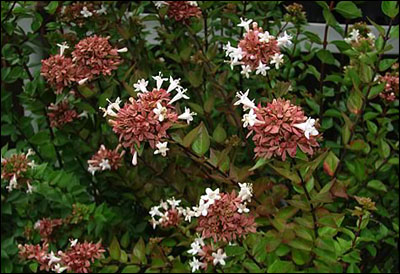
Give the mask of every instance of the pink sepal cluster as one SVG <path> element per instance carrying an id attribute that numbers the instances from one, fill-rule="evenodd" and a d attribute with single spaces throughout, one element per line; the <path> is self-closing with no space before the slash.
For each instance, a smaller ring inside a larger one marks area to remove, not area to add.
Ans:
<path id="1" fill-rule="evenodd" d="M 68 101 L 69 100 L 63 100 L 57 104 L 51 103 L 47 110 L 49 110 L 47 114 L 49 118 L 50 122 L 50 126 L 56 128 L 60 128 L 66 124 L 71 122 L 78 116 L 77 112 L 73 109 Z"/>

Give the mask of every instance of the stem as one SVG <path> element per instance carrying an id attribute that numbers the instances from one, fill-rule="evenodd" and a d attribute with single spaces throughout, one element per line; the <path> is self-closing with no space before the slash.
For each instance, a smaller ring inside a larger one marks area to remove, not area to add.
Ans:
<path id="1" fill-rule="evenodd" d="M 54 143 L 55 136 L 52 128 L 50 124 L 50 121 L 48 116 L 47 113 L 46 109 L 44 109 L 44 114 L 45 114 L 49 129 L 50 133 L 51 140 L 55 150 L 58 163 L 60 168 L 63 168 L 63 164 L 62 159 L 60 153 L 57 148 L 55 144 Z"/>

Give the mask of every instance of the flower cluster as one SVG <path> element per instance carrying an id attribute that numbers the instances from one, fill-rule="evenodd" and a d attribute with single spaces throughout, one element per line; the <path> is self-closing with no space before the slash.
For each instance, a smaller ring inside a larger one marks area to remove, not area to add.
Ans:
<path id="1" fill-rule="evenodd" d="M 285 8 L 287 12 L 284 16 L 284 20 L 287 22 L 291 22 L 295 25 L 302 25 L 307 23 L 306 13 L 303 8 L 303 5 L 302 5 L 298 3 L 294 3 L 287 6 L 285 6 Z"/>
<path id="2" fill-rule="evenodd" d="M 47 114 L 49 118 L 50 124 L 50 126 L 56 128 L 60 128 L 66 124 L 71 122 L 78 117 L 77 113 L 72 107 L 68 101 L 69 100 L 64 100 L 56 104 L 52 103 L 51 103 L 47 110 L 49 110 Z"/>
<path id="3" fill-rule="evenodd" d="M 30 148 L 27 154 L 23 153 L 18 154 L 14 154 L 8 158 L 1 158 L 1 178 L 9 182 L 9 183 L 6 187 L 7 191 L 12 191 L 14 189 L 18 189 L 22 187 L 27 187 L 26 193 L 33 193 L 33 187 L 31 184 L 31 180 L 27 178 L 27 173 L 31 168 L 35 167 L 34 160 L 29 160 L 29 156 L 33 155 L 34 153 Z"/>
<path id="4" fill-rule="evenodd" d="M 345 42 L 346 42 L 352 45 L 353 47 L 358 48 L 363 47 L 361 46 L 366 45 L 368 47 L 373 46 L 375 42 L 376 37 L 375 36 L 367 26 L 367 24 L 363 22 L 358 22 L 360 23 L 356 23 L 351 27 L 349 28 L 349 32 L 348 37 L 344 38 Z"/>
<path id="5" fill-rule="evenodd" d="M 379 79 L 380 82 L 385 84 L 384 90 L 379 94 L 381 98 L 385 99 L 386 101 L 391 102 L 395 101 L 399 93 L 399 73 L 397 72 L 392 74 L 387 72 L 384 76 L 380 76 Z"/>
<path id="6" fill-rule="evenodd" d="M 37 221 L 34 226 L 34 229 L 38 231 L 43 241 L 48 242 L 51 240 L 51 236 L 53 232 L 54 228 L 63 225 L 63 219 L 54 219 L 44 218 L 42 219 Z"/>
<path id="7" fill-rule="evenodd" d="M 102 247 L 100 242 L 96 244 L 85 242 L 80 244 L 76 238 L 75 240 L 70 240 L 70 247 L 64 252 L 60 250 L 55 254 L 53 251 L 49 252 L 49 246 L 46 242 L 41 245 L 35 245 L 27 244 L 18 246 L 19 250 L 19 256 L 23 259 L 36 261 L 40 266 L 40 271 L 49 271 L 51 270 L 57 273 L 60 273 L 66 271 L 76 273 L 86 273 L 90 272 L 90 267 L 94 260 L 100 258 L 105 251 Z"/>
<path id="8" fill-rule="evenodd" d="M 222 248 L 216 249 L 215 244 L 220 243 L 225 246 L 228 242 L 234 241 L 256 231 L 256 225 L 254 221 L 254 216 L 248 215 L 247 203 L 251 201 L 253 194 L 252 184 L 246 183 L 239 183 L 240 189 L 238 195 L 234 190 L 230 193 L 220 193 L 219 189 L 214 190 L 207 188 L 205 194 L 201 196 L 198 205 L 184 208 L 179 206 L 181 201 L 173 198 L 165 202 L 161 201 L 160 205 L 152 207 L 149 213 L 151 217 L 151 223 L 155 229 L 157 225 L 165 227 L 177 226 L 183 218 L 190 223 L 195 216 L 198 220 L 195 230 L 202 235 L 196 238 L 192 244 L 188 253 L 199 258 L 194 257 L 190 264 L 193 272 L 201 268 L 206 269 L 209 264 L 217 265 L 218 264 L 225 265 L 225 260 L 227 257 Z M 210 240 L 210 244 L 205 243 L 206 240 Z"/>
<path id="9" fill-rule="evenodd" d="M 101 7 L 98 2 L 94 1 L 95 2 L 75 2 L 70 5 L 62 7 L 61 12 L 61 20 L 65 22 L 75 24 L 81 27 L 86 23 L 87 19 L 93 17 L 97 17 L 100 15 L 107 14 L 106 8 L 102 3 Z"/>
<path id="10" fill-rule="evenodd" d="M 159 75 L 152 77 L 156 82 L 156 87 L 149 90 L 147 88 L 149 82 L 142 79 L 133 86 L 138 93 L 138 99 L 132 97 L 121 108 L 121 101 L 118 97 L 115 102 L 109 101 L 107 108 L 100 108 L 104 113 L 104 117 L 108 116 L 110 124 L 113 126 L 113 130 L 119 137 L 119 141 L 125 148 L 129 148 L 133 156 L 132 162 L 133 166 L 137 164 L 137 151 L 143 142 L 148 142 L 151 148 L 155 149 L 154 154 L 160 154 L 165 157 L 168 150 L 168 143 L 161 141 L 167 137 L 167 130 L 179 119 L 184 120 L 188 123 L 193 120 L 193 116 L 197 113 L 191 112 L 189 108 L 185 108 L 185 112 L 179 115 L 172 104 L 181 99 L 190 99 L 184 92 L 188 91 L 179 85 L 180 79 L 169 78 L 170 85 L 166 90 L 162 88 L 163 82 L 168 80 L 168 78 L 164 78 L 160 71 Z M 171 92 L 176 90 L 177 94 L 172 97 Z"/>
<path id="11" fill-rule="evenodd" d="M 72 52 L 72 58 L 64 56 L 65 49 L 70 49 L 66 42 L 57 45 L 60 49 L 60 53 L 56 55 L 51 56 L 47 59 L 42 60 L 41 75 L 45 78 L 48 83 L 56 89 L 56 94 L 61 94 L 64 88 L 77 84 L 81 85 L 99 75 L 110 75 L 112 70 L 115 70 L 122 61 L 118 53 L 127 51 L 126 47 L 122 49 L 113 48 L 108 41 L 110 37 L 99 37 L 95 35 L 84 39 L 77 44 Z"/>
<path id="12" fill-rule="evenodd" d="M 292 44 L 291 40 L 292 36 L 287 34 L 286 31 L 281 36 L 277 38 L 266 31 L 264 32 L 262 28 L 257 26 L 259 25 L 251 19 L 245 20 L 241 19 L 241 23 L 237 25 L 244 28 L 246 32 L 243 38 L 239 43 L 237 48 L 231 46 L 230 42 L 225 46 L 226 56 L 230 58 L 229 62 L 232 69 L 236 65 L 241 65 L 242 71 L 240 72 L 248 78 L 249 78 L 250 73 L 254 71 L 257 75 L 260 74 L 266 77 L 268 69 L 269 71 L 273 65 L 278 70 L 284 60 L 281 52 L 280 47 L 290 46 Z"/>
<path id="13" fill-rule="evenodd" d="M 109 150 L 103 145 L 102 144 L 96 154 L 95 153 L 89 161 L 88 159 L 88 171 L 93 175 L 94 175 L 96 171 L 115 170 L 116 170 L 121 166 L 122 162 L 123 156 L 125 153 L 125 151 L 118 152 L 121 148 L 123 146 L 119 145 L 113 150 Z"/>
<path id="14" fill-rule="evenodd" d="M 248 137 L 254 132 L 253 140 L 256 146 L 254 150 L 256 157 L 262 158 L 281 157 L 284 162 L 287 154 L 291 157 L 295 157 L 298 147 L 305 153 L 313 156 L 314 148 L 320 147 L 317 141 L 320 135 L 317 129 L 319 126 L 316 120 L 306 117 L 301 107 L 292 104 L 289 100 L 280 99 L 275 99 L 265 107 L 260 106 L 262 105 L 255 106 L 254 101 L 248 98 L 249 89 L 244 94 L 240 92 L 236 95 L 239 99 L 234 105 L 243 104 L 243 109 L 246 110 L 250 109 L 249 113 L 243 116 L 243 126 L 250 130 Z"/>
<path id="15" fill-rule="evenodd" d="M 194 17 L 198 18 L 201 17 L 201 10 L 198 6 L 197 1 L 155 1 L 155 4 L 157 8 L 161 8 L 163 6 L 168 6 L 168 8 L 167 13 L 169 18 L 173 19 L 178 22 L 182 22 L 186 24 L 188 24 L 190 19 Z"/>
<path id="16" fill-rule="evenodd" d="M 172 199 L 169 199 L 165 202 L 161 200 L 160 205 L 152 207 L 149 213 L 151 217 L 151 223 L 154 229 L 159 225 L 164 228 L 177 226 L 180 222 L 184 210 L 182 207 L 178 207 L 182 200 L 177 200 L 173 197 Z"/>

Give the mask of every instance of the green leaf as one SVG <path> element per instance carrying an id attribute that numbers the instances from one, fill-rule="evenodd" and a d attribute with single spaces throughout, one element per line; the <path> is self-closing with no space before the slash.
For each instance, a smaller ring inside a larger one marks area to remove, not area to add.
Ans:
<path id="1" fill-rule="evenodd" d="M 390 153 L 390 147 L 386 141 L 382 138 L 379 141 L 378 146 L 379 152 L 382 158 L 383 157 L 385 159 L 389 157 Z"/>
<path id="2" fill-rule="evenodd" d="M 285 168 L 276 167 L 275 165 L 269 164 L 268 164 L 271 168 L 275 170 L 277 173 L 290 180 L 296 184 L 300 184 L 301 183 L 301 179 L 298 175 L 298 174 L 289 169 Z"/>
<path id="3" fill-rule="evenodd" d="M 198 133 L 196 138 L 193 143 L 192 146 L 193 151 L 199 155 L 202 156 L 209 150 L 210 144 L 210 140 L 209 135 L 207 129 L 204 124 L 205 123 L 201 123 L 199 127 Z"/>
<path id="4" fill-rule="evenodd" d="M 48 143 L 50 139 L 50 135 L 48 131 L 42 131 L 40 132 L 39 132 L 30 138 L 29 141 L 33 144 L 38 145 L 42 145 Z"/>
<path id="5" fill-rule="evenodd" d="M 381 6 L 383 13 L 389 17 L 393 19 L 396 17 L 399 11 L 398 1 L 382 1 Z"/>
<path id="6" fill-rule="evenodd" d="M 102 268 L 99 272 L 100 273 L 116 273 L 118 271 L 119 267 L 116 265 L 108 265 L 110 266 L 106 266 Z"/>
<path id="7" fill-rule="evenodd" d="M 263 166 L 271 161 L 270 159 L 259 158 L 254 166 L 249 169 L 249 171 L 252 171 L 257 169 Z"/>
<path id="8" fill-rule="evenodd" d="M 138 242 L 136 244 L 133 250 L 132 255 L 132 263 L 137 263 L 146 264 L 147 262 L 147 260 L 145 252 L 145 244 L 142 238 L 140 238 Z"/>
<path id="9" fill-rule="evenodd" d="M 334 65 L 336 60 L 335 59 L 331 52 L 327 50 L 323 49 L 322 49 L 318 51 L 316 55 L 321 61 L 322 62 L 327 64 Z"/>
<path id="10" fill-rule="evenodd" d="M 336 6 L 334 9 L 345 18 L 348 19 L 353 19 L 358 18 L 362 16 L 361 10 L 351 1 L 340 1 Z"/>
<path id="11" fill-rule="evenodd" d="M 331 151 L 330 151 L 324 161 L 323 166 L 324 170 L 329 176 L 333 176 L 335 173 L 339 163 L 339 158 Z"/>
<path id="12" fill-rule="evenodd" d="M 373 21 L 373 20 L 368 17 L 367 18 L 372 25 L 377 29 L 380 34 L 380 36 L 385 36 L 385 29 L 381 26 Z"/>
<path id="13" fill-rule="evenodd" d="M 218 143 L 223 143 L 225 140 L 227 136 L 227 134 L 221 123 L 219 124 L 218 124 L 213 133 L 213 139 Z"/>
<path id="14" fill-rule="evenodd" d="M 32 31 L 36 31 L 40 28 L 43 21 L 43 17 L 39 14 L 41 13 L 36 12 L 33 20 L 31 25 Z"/>
<path id="15" fill-rule="evenodd" d="M 121 251 L 119 243 L 116 237 L 114 236 L 110 244 L 109 249 L 110 255 L 113 260 L 119 260 L 121 256 Z"/>
<path id="16" fill-rule="evenodd" d="M 246 249 L 244 247 L 238 246 L 229 246 L 229 245 L 225 247 L 224 251 L 225 251 L 227 256 L 238 256 L 246 253 Z"/>
<path id="17" fill-rule="evenodd" d="M 354 91 L 351 91 L 347 101 L 347 107 L 351 113 L 357 114 L 360 113 L 362 108 L 363 102 L 363 96 L 361 92 L 357 90 L 352 90 Z"/>
<path id="18" fill-rule="evenodd" d="M 58 5 L 58 1 L 50 1 L 50 2 L 45 8 L 49 14 L 54 14 L 57 9 Z"/>
<path id="19" fill-rule="evenodd" d="M 281 261 L 280 259 L 276 259 L 268 268 L 267 273 L 289 273 L 295 270 L 295 267 L 293 263 L 289 261 Z"/>
<path id="20" fill-rule="evenodd" d="M 375 190 L 380 191 L 387 192 L 387 188 L 385 184 L 379 180 L 374 179 L 374 180 L 369 181 L 367 185 L 367 187 L 368 187 Z"/>
<path id="21" fill-rule="evenodd" d="M 381 60 L 381 62 L 379 64 L 379 70 L 381 71 L 385 71 L 391 67 L 397 60 L 398 59 L 383 59 L 385 60 Z"/>
<path id="22" fill-rule="evenodd" d="M 125 267 L 121 272 L 122 273 L 138 273 L 140 271 L 140 267 L 136 265 L 129 265 Z"/>

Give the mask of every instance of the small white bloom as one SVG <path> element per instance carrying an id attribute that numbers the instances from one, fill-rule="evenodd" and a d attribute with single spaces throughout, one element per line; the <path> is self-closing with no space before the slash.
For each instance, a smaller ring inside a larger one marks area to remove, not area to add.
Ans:
<path id="1" fill-rule="evenodd" d="M 128 48 L 126 47 L 122 48 L 117 50 L 118 53 L 123 53 L 128 52 Z"/>
<path id="2" fill-rule="evenodd" d="M 160 207 L 164 209 L 166 212 L 169 208 L 168 203 L 163 201 L 164 200 L 161 200 L 160 205 Z"/>
<path id="3" fill-rule="evenodd" d="M 158 76 L 152 76 L 153 79 L 156 80 L 157 90 L 160 90 L 161 87 L 163 82 L 168 80 L 168 78 L 162 78 L 163 76 L 161 72 L 159 72 Z"/>
<path id="4" fill-rule="evenodd" d="M 221 197 L 219 193 L 219 188 L 218 188 L 213 191 L 212 189 L 208 188 L 206 190 L 206 195 L 202 195 L 200 200 L 207 201 L 208 206 L 209 205 L 212 205 L 215 201 L 220 199 Z"/>
<path id="5" fill-rule="evenodd" d="M 188 251 L 189 254 L 193 255 L 197 255 L 201 249 L 202 249 L 200 244 L 199 243 L 195 241 L 195 243 L 194 241 L 191 245 L 191 249 L 189 250 Z"/>
<path id="6" fill-rule="evenodd" d="M 157 105 L 157 107 L 153 109 L 153 111 L 156 115 L 157 116 L 159 121 L 162 122 L 166 117 L 167 112 L 167 108 L 163 106 L 158 102 Z"/>
<path id="7" fill-rule="evenodd" d="M 33 149 L 29 148 L 27 153 L 26 156 L 27 157 L 32 156 L 30 155 L 35 155 L 35 153 Z"/>
<path id="8" fill-rule="evenodd" d="M 35 189 L 28 181 L 27 184 L 27 188 L 26 193 L 28 194 L 32 194 Z"/>
<path id="9" fill-rule="evenodd" d="M 201 237 L 197 237 L 196 239 L 195 237 L 195 242 L 196 242 L 201 246 L 203 246 L 201 247 L 205 246 L 204 239 Z"/>
<path id="10" fill-rule="evenodd" d="M 156 227 L 156 226 L 160 224 L 160 222 L 156 220 L 153 218 L 152 218 L 150 222 L 152 225 L 154 230 Z"/>
<path id="11" fill-rule="evenodd" d="M 188 4 L 192 6 L 198 6 L 197 1 L 188 1 Z"/>
<path id="12" fill-rule="evenodd" d="M 268 70 L 270 70 L 270 67 L 264 64 L 263 64 L 260 60 L 259 65 L 256 69 L 256 75 L 260 74 L 264 76 L 266 76 Z"/>
<path id="13" fill-rule="evenodd" d="M 259 33 L 258 35 L 259 41 L 265 43 L 269 43 L 270 39 L 272 39 L 275 37 L 271 35 L 270 34 L 268 31 L 263 32 L 265 33 Z"/>
<path id="14" fill-rule="evenodd" d="M 178 119 L 186 120 L 187 124 L 190 124 L 191 121 L 193 121 L 193 116 L 197 115 L 197 113 L 193 112 L 191 112 L 191 110 L 189 108 L 185 107 L 185 112 L 178 116 Z"/>
<path id="15" fill-rule="evenodd" d="M 161 217 L 159 220 L 159 223 L 161 223 L 165 222 L 169 220 L 168 216 L 168 212 L 166 212 L 162 214 L 161 214 L 160 218 Z"/>
<path id="16" fill-rule="evenodd" d="M 6 188 L 9 192 L 13 190 L 14 189 L 16 189 L 18 185 L 17 183 L 17 179 L 15 174 L 14 174 L 11 179 L 8 186 L 6 186 Z"/>
<path id="17" fill-rule="evenodd" d="M 57 44 L 58 47 L 60 47 L 60 55 L 62 56 L 64 53 L 65 49 L 68 49 L 69 47 L 67 43 L 68 42 L 64 42 L 61 44 Z"/>
<path id="18" fill-rule="evenodd" d="M 277 45 L 280 46 L 287 47 L 285 46 L 290 46 L 292 43 L 291 39 L 294 38 L 290 35 L 288 35 L 286 31 L 285 31 L 283 35 L 279 37 L 278 37 L 277 41 Z"/>
<path id="19" fill-rule="evenodd" d="M 193 257 L 193 261 L 189 262 L 190 267 L 192 268 L 192 272 L 194 272 L 200 270 L 200 267 L 204 267 L 204 263 L 200 262 L 197 258 Z"/>
<path id="20" fill-rule="evenodd" d="M 162 214 L 160 210 L 159 210 L 161 206 L 153 206 L 149 212 L 149 213 L 151 217 L 158 216 L 162 216 Z"/>
<path id="21" fill-rule="evenodd" d="M 59 263 L 57 262 L 61 261 L 61 258 L 55 256 L 53 251 L 51 251 L 51 252 L 48 256 L 47 258 L 49 259 L 48 265 L 50 266 L 55 263 Z"/>
<path id="22" fill-rule="evenodd" d="M 275 64 L 275 68 L 278 69 L 279 69 L 280 65 L 283 64 L 284 60 L 283 58 L 283 54 L 275 53 L 275 54 L 271 59 L 270 65 L 271 64 Z"/>
<path id="23" fill-rule="evenodd" d="M 313 136 L 315 136 L 319 134 L 319 133 L 315 127 L 314 128 L 315 123 L 315 119 L 309 118 L 308 118 L 306 122 L 298 124 L 296 124 L 293 126 L 300 129 L 303 131 L 306 138 L 309 139 L 310 135 Z"/>
<path id="24" fill-rule="evenodd" d="M 167 2 L 165 1 L 153 1 L 153 2 L 157 9 L 159 9 L 165 5 L 167 5 Z"/>
<path id="25" fill-rule="evenodd" d="M 135 151 L 134 155 L 133 153 L 132 161 L 132 165 L 136 166 L 137 164 L 137 151 Z"/>
<path id="26" fill-rule="evenodd" d="M 171 75 L 169 79 L 170 84 L 167 90 L 167 94 L 168 93 L 179 87 L 180 79 L 180 78 L 174 80 Z"/>
<path id="27" fill-rule="evenodd" d="M 244 114 L 243 117 L 242 121 L 243 123 L 243 127 L 245 128 L 250 125 L 251 127 L 255 125 L 255 123 L 265 123 L 262 121 L 258 120 L 256 114 L 254 114 L 254 109 L 250 109 L 249 113 L 248 114 Z"/>
<path id="28" fill-rule="evenodd" d="M 35 230 L 39 230 L 40 228 L 41 221 L 39 220 L 35 222 L 34 227 Z"/>
<path id="29" fill-rule="evenodd" d="M 75 240 L 69 239 L 70 243 L 70 246 L 73 247 L 78 243 L 78 239 L 73 239 Z"/>
<path id="30" fill-rule="evenodd" d="M 78 115 L 78 118 L 86 118 L 87 120 L 88 116 L 88 112 L 86 111 L 84 111 Z"/>
<path id="31" fill-rule="evenodd" d="M 249 78 L 250 75 L 248 74 L 252 72 L 250 65 L 243 65 L 241 66 L 242 70 L 241 73 L 243 76 L 244 74 L 246 78 Z"/>
<path id="32" fill-rule="evenodd" d="M 177 93 L 171 100 L 168 104 L 171 104 L 183 98 L 184 99 L 190 99 L 190 97 L 189 97 L 184 93 L 188 90 L 186 89 L 181 88 L 183 87 L 178 87 L 177 89 Z"/>
<path id="33" fill-rule="evenodd" d="M 249 210 L 246 206 L 248 205 L 245 203 L 241 204 L 239 204 L 238 207 L 238 211 L 240 214 L 244 213 L 248 213 L 249 211 Z"/>
<path id="34" fill-rule="evenodd" d="M 249 90 L 248 88 L 247 91 L 244 93 L 240 91 L 236 93 L 236 97 L 237 97 L 240 99 L 233 104 L 236 105 L 243 104 L 243 110 L 247 111 L 245 110 L 251 109 L 256 107 L 254 103 L 254 98 L 252 101 L 248 98 Z"/>
<path id="35" fill-rule="evenodd" d="M 353 41 L 358 42 L 360 34 L 359 35 L 359 30 L 357 29 L 353 29 L 350 33 L 348 38 L 345 38 L 345 40 L 348 44 L 349 43 Z"/>
<path id="36" fill-rule="evenodd" d="M 207 216 L 208 213 L 209 203 L 207 203 L 202 199 L 201 199 L 198 206 L 195 206 L 192 208 L 195 214 L 195 217 L 206 216 Z"/>
<path id="37" fill-rule="evenodd" d="M 101 7 L 101 9 L 97 10 L 96 11 L 97 14 L 105 14 L 106 15 L 107 14 L 107 10 L 105 6 L 102 4 Z"/>
<path id="38" fill-rule="evenodd" d="M 171 207 L 173 209 L 175 209 L 181 202 L 181 200 L 175 200 L 175 199 L 173 196 L 172 199 L 168 199 L 167 202 Z"/>
<path id="39" fill-rule="evenodd" d="M 188 207 L 183 211 L 183 213 L 182 213 L 184 217 L 185 215 L 185 221 L 189 222 L 190 224 L 192 217 L 195 217 L 195 212 Z"/>
<path id="40" fill-rule="evenodd" d="M 246 21 L 246 19 L 240 18 L 241 22 L 236 26 L 243 27 L 244 27 L 244 28 L 246 31 L 247 32 L 249 31 L 249 27 L 250 25 L 253 21 L 254 20 L 250 19 Z"/>
<path id="41" fill-rule="evenodd" d="M 88 166 L 88 170 L 92 175 L 93 176 L 94 176 L 96 171 L 100 170 L 100 168 L 99 167 L 95 167 L 95 166 L 90 165 Z"/>
<path id="42" fill-rule="evenodd" d="M 253 195 L 253 185 L 250 183 L 239 183 L 240 189 L 238 196 L 242 201 L 246 201 L 250 202 Z"/>
<path id="43" fill-rule="evenodd" d="M 107 100 L 109 104 L 107 107 L 107 109 L 103 108 L 100 107 L 100 111 L 101 109 L 104 113 L 103 117 L 106 117 L 107 115 L 111 116 L 116 117 L 118 112 L 120 109 L 121 100 L 118 96 L 114 103 L 107 98 Z"/>
<path id="44" fill-rule="evenodd" d="M 65 271 L 68 267 L 61 267 L 61 265 L 59 264 L 57 264 L 53 266 L 52 269 L 55 273 L 61 273 Z"/>
<path id="45" fill-rule="evenodd" d="M 99 166 L 101 169 L 103 171 L 109 169 L 107 170 L 111 170 L 111 165 L 110 167 L 109 160 L 107 159 L 102 159 L 102 160 L 99 165 Z"/>
<path id="46" fill-rule="evenodd" d="M 369 39 L 374 40 L 376 39 L 376 36 L 371 32 L 370 31 L 367 35 Z"/>
<path id="47" fill-rule="evenodd" d="M 83 79 L 79 81 L 78 80 L 78 85 L 82 85 L 86 83 L 87 82 L 89 78 L 88 77 Z"/>
<path id="48" fill-rule="evenodd" d="M 88 10 L 86 6 L 84 6 L 80 12 L 85 18 L 86 18 L 90 17 L 94 14 Z"/>
<path id="49" fill-rule="evenodd" d="M 148 91 L 147 89 L 148 81 L 147 81 L 144 79 L 139 79 L 137 83 L 132 86 L 135 88 L 135 91 L 140 92 L 138 91 L 145 93 L 149 92 Z"/>
<path id="50" fill-rule="evenodd" d="M 222 265 L 223 267 L 225 264 L 225 260 L 227 257 L 226 253 L 224 253 L 222 249 L 218 249 L 217 253 L 213 252 L 212 255 L 213 259 L 214 257 L 213 264 L 215 265 L 219 264 L 218 263 Z"/>
<path id="51" fill-rule="evenodd" d="M 156 144 L 157 150 L 154 151 L 154 154 L 160 154 L 164 157 L 166 156 L 167 152 L 169 149 L 168 147 L 167 149 L 168 142 L 159 142 Z"/>

